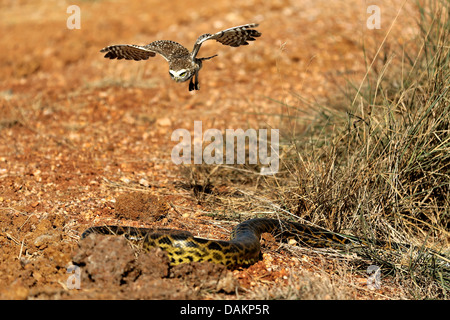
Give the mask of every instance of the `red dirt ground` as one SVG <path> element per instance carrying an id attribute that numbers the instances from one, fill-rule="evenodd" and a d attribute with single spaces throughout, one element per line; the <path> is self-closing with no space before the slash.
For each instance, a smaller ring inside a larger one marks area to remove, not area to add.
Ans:
<path id="1" fill-rule="evenodd" d="M 215 299 L 265 298 L 350 299 L 395 298 L 403 293 L 387 280 L 380 291 L 367 290 L 366 277 L 345 271 L 345 263 L 305 251 L 297 257 L 275 245 L 266 246 L 263 260 L 249 268 L 230 271 L 216 265 L 200 264 L 169 268 L 165 254 L 157 250 L 148 254 L 138 253 L 119 237 L 94 237 L 78 242 L 80 235 L 88 226 L 119 223 L 127 225 L 184 229 L 203 237 L 226 239 L 234 223 L 220 222 L 221 230 L 207 211 L 183 185 L 189 184 L 169 156 L 176 143 L 170 140 L 174 129 L 185 128 L 192 132 L 194 121 L 202 121 L 203 129 L 258 128 L 262 123 L 277 129 L 281 122 L 275 115 L 286 113 L 285 103 L 304 111 L 309 109 L 296 95 L 315 101 L 328 101 L 348 79 L 361 80 L 365 70 L 362 43 L 373 56 L 386 34 L 403 1 L 309 1 L 303 0 L 287 1 L 140 1 L 72 1 L 81 8 L 81 29 L 69 30 L 66 24 L 68 3 L 61 1 L 1 1 L 0 16 L 0 111 L 0 299 Z M 245 47 L 233 48 L 210 42 L 201 47 L 201 56 L 219 54 L 213 60 L 204 62 L 200 80 L 201 91 L 189 92 L 186 83 L 175 83 L 169 78 L 166 62 L 159 56 L 145 62 L 106 60 L 98 50 L 108 45 L 124 43 L 145 44 L 158 39 L 170 39 L 191 47 L 198 35 L 250 22 L 258 22 L 263 36 Z M 406 45 L 415 29 L 410 6 L 402 9 L 388 42 Z M 382 27 L 379 31 L 366 29 L 367 9 L 368 4 L 378 4 L 382 11 Z M 80 290 L 71 289 L 67 269 L 74 261 L 81 266 Z M 282 288 L 290 288 L 296 293 L 292 296 Z"/>

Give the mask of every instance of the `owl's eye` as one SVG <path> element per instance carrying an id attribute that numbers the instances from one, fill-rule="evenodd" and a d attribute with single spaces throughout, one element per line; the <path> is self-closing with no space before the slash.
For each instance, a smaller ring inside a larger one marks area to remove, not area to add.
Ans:
<path id="1" fill-rule="evenodd" d="M 183 72 L 178 76 L 182 77 L 185 77 L 187 73 L 185 70 L 184 72 Z"/>

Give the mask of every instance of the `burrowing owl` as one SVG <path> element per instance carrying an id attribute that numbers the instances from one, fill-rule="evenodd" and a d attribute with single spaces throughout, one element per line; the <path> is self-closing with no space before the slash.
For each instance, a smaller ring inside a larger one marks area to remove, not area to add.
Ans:
<path id="1" fill-rule="evenodd" d="M 218 55 L 202 58 L 196 57 L 201 46 L 206 40 L 215 40 L 225 45 L 236 47 L 243 45 L 248 45 L 248 41 L 254 41 L 256 37 L 262 36 L 257 30 L 251 29 L 258 26 L 258 24 L 247 24 L 227 29 L 214 34 L 203 34 L 195 42 L 192 52 L 180 44 L 176 42 L 168 40 L 161 40 L 155 41 L 145 46 L 131 45 L 114 45 L 103 48 L 100 52 L 106 52 L 105 58 L 113 59 L 142 60 L 146 60 L 150 57 L 154 57 L 157 53 L 163 56 L 169 62 L 169 73 L 172 79 L 177 82 L 182 82 L 190 80 L 189 87 L 189 91 L 195 90 L 199 90 L 198 74 L 202 66 L 202 61 L 210 59 Z M 194 75 L 196 79 L 193 81 Z"/>

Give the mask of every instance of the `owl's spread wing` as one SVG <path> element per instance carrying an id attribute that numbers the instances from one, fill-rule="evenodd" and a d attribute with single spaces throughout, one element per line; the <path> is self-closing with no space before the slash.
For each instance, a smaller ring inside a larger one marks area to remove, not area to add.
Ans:
<path id="1" fill-rule="evenodd" d="M 136 61 L 149 59 L 150 57 L 154 57 L 157 53 L 164 57 L 168 62 L 171 58 L 180 56 L 189 55 L 189 51 L 185 47 L 178 43 L 173 41 L 167 40 L 159 40 L 151 43 L 145 46 L 131 45 L 114 45 L 103 48 L 100 52 L 106 52 L 104 58 L 115 59 L 119 59 L 136 60 Z"/>
<path id="2" fill-rule="evenodd" d="M 248 45 L 248 41 L 254 41 L 256 37 L 260 37 L 261 33 L 254 29 L 259 25 L 257 24 L 247 24 L 245 25 L 239 26 L 227 29 L 214 34 L 204 34 L 199 37 L 196 42 L 194 46 L 193 50 L 191 54 L 193 58 L 196 56 L 203 42 L 210 40 L 216 40 L 224 45 L 228 45 L 234 47 L 238 47 L 242 45 Z"/>
<path id="3" fill-rule="evenodd" d="M 137 61 L 142 60 L 146 60 L 156 55 L 155 51 L 150 50 L 145 47 L 136 45 L 130 45 L 116 45 L 108 46 L 104 48 L 100 51 L 106 53 L 104 57 L 111 59 L 118 59 L 135 60 Z"/>

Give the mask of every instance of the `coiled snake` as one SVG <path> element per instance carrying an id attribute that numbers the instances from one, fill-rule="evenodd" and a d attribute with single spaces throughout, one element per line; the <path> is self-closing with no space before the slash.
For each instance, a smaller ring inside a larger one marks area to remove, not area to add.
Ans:
<path id="1" fill-rule="evenodd" d="M 123 235 L 132 240 L 142 241 L 144 250 L 148 250 L 152 247 L 158 247 L 166 251 L 170 259 L 170 264 L 174 265 L 196 261 L 207 261 L 232 267 L 250 265 L 258 261 L 261 255 L 260 236 L 264 233 L 270 233 L 283 238 L 294 238 L 301 243 L 317 247 L 344 247 L 348 244 L 365 244 L 363 240 L 350 236 L 333 233 L 327 230 L 298 223 L 274 219 L 256 218 L 242 222 L 234 228 L 229 241 L 207 239 L 193 236 L 190 232 L 164 229 L 153 229 L 119 226 L 101 226 L 89 228 L 82 233 L 82 239 L 93 233 L 107 235 Z"/>

